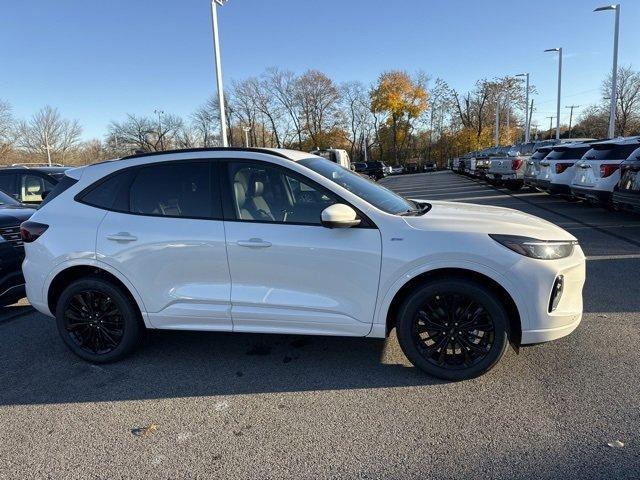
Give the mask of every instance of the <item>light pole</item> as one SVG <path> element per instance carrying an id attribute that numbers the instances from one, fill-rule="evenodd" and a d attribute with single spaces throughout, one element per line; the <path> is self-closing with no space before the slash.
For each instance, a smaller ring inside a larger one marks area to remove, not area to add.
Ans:
<path id="1" fill-rule="evenodd" d="M 569 108 L 570 110 L 569 130 L 569 138 L 571 138 L 572 126 L 572 118 L 574 109 L 580 107 L 580 105 L 569 105 L 571 106 L 567 106 L 564 108 Z"/>
<path id="2" fill-rule="evenodd" d="M 530 139 L 530 135 L 529 108 L 529 73 L 524 73 L 520 74 L 517 74 L 516 77 L 526 77 L 526 98 L 525 119 L 525 143 L 528 143 Z"/>
<path id="3" fill-rule="evenodd" d="M 550 127 L 549 131 L 552 131 L 553 125 L 553 119 L 557 117 L 552 116 L 548 116 L 550 117 L 546 117 L 550 119 Z"/>
<path id="4" fill-rule="evenodd" d="M 225 113 L 225 108 L 223 88 L 219 40 L 217 14 L 217 6 L 223 6 L 226 0 L 211 0 L 211 9 L 214 51 L 217 89 L 220 113 L 220 123 L 222 147 L 228 147 L 227 132 L 227 127 Z"/>
<path id="5" fill-rule="evenodd" d="M 594 12 L 602 11 L 615 10 L 615 16 L 614 42 L 613 51 L 613 66 L 612 71 L 611 94 L 610 112 L 608 132 L 608 137 L 612 139 L 615 135 L 616 108 L 617 100 L 617 70 L 618 48 L 619 28 L 620 4 L 611 5 L 600 7 L 595 9 Z"/>
<path id="6" fill-rule="evenodd" d="M 500 97 L 498 96 L 496 100 L 496 104 L 495 125 L 495 146 L 497 147 L 500 145 L 499 134 L 500 110 Z"/>
<path id="7" fill-rule="evenodd" d="M 556 127 L 556 140 L 560 140 L 560 113 L 561 91 L 562 65 L 562 47 L 558 48 L 545 49 L 545 52 L 558 52 L 559 56 L 558 57 L 558 81 L 557 104 Z"/>
<path id="8" fill-rule="evenodd" d="M 48 166 L 52 166 L 50 151 L 49 139 L 48 138 L 48 132 L 46 128 L 44 132 L 45 140 L 45 146 L 47 154 L 48 162 Z"/>
<path id="9" fill-rule="evenodd" d="M 245 134 L 245 145 L 248 149 L 249 145 L 249 132 L 251 129 L 251 127 L 247 126 L 243 126 L 242 128 Z"/>
<path id="10" fill-rule="evenodd" d="M 162 138 L 161 121 L 161 117 L 165 112 L 162 110 L 158 109 L 154 109 L 154 115 L 155 113 L 158 117 L 158 142 L 159 140 L 161 150 L 164 150 L 163 140 Z"/>

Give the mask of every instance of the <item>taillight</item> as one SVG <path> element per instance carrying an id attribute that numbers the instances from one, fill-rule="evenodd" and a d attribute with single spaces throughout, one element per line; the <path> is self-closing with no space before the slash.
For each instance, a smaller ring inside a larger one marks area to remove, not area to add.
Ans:
<path id="1" fill-rule="evenodd" d="M 523 163 L 523 160 L 521 159 L 513 159 L 512 162 L 512 170 L 519 170 Z"/>
<path id="2" fill-rule="evenodd" d="M 620 168 L 620 165 L 612 164 L 601 164 L 600 167 L 600 176 L 603 178 L 607 177 L 611 175 Z"/>
<path id="3" fill-rule="evenodd" d="M 555 168 L 556 173 L 558 174 L 562 173 L 568 168 L 574 165 L 574 163 L 556 163 Z"/>
<path id="4" fill-rule="evenodd" d="M 48 225 L 40 223 L 30 221 L 26 221 L 21 224 L 20 229 L 21 238 L 24 243 L 30 243 L 36 240 L 48 229 Z"/>

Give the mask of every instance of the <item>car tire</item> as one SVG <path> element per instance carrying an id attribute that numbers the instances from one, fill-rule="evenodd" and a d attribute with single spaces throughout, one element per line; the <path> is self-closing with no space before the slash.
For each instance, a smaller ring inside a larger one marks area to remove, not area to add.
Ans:
<path id="1" fill-rule="evenodd" d="M 138 345 L 143 337 L 144 327 L 137 307 L 129 295 L 118 286 L 101 277 L 85 277 L 70 284 L 62 293 L 56 305 L 56 321 L 59 334 L 69 349 L 78 356 L 92 363 L 106 363 L 120 360 L 132 352 Z"/>
<path id="2" fill-rule="evenodd" d="M 474 378 L 487 372 L 494 367 L 503 355 L 508 345 L 508 318 L 505 308 L 492 292 L 475 282 L 465 279 L 434 280 L 423 284 L 410 293 L 399 309 L 396 321 L 397 337 L 402 350 L 413 365 L 432 376 L 451 381 L 459 381 Z M 444 342 L 444 347 L 436 348 Z"/>

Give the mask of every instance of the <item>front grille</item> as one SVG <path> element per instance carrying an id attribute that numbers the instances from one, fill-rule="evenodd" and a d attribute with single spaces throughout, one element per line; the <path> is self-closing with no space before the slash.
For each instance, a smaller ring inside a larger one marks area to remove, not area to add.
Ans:
<path id="1" fill-rule="evenodd" d="M 17 226 L 5 227 L 0 227 L 0 236 L 5 240 L 11 244 L 16 248 L 23 248 L 23 244 L 20 232 L 20 227 L 18 224 Z"/>

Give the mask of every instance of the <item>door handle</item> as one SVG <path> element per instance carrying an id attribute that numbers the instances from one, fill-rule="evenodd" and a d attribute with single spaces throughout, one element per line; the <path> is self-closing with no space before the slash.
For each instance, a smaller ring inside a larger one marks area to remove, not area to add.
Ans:
<path id="1" fill-rule="evenodd" d="M 271 243 L 258 238 L 252 238 L 248 240 L 245 240 L 237 241 L 237 245 L 239 246 L 253 248 L 266 248 L 271 246 L 272 244 Z"/>
<path id="2" fill-rule="evenodd" d="M 116 234 L 109 234 L 105 236 L 109 240 L 120 242 L 127 242 L 136 241 L 137 237 L 130 234 L 131 233 L 125 232 L 120 232 Z"/>

